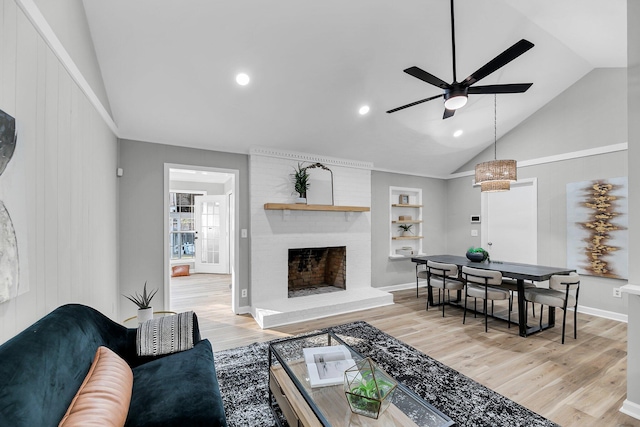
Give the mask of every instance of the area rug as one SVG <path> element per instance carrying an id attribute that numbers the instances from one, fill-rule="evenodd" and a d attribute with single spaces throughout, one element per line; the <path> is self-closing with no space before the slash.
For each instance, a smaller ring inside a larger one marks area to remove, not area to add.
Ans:
<path id="1" fill-rule="evenodd" d="M 370 357 L 386 371 L 456 422 L 457 426 L 516 427 L 558 426 L 556 424 L 465 376 L 363 321 L 359 321 L 330 328 L 348 344 L 365 357 Z M 269 427 L 277 425 L 268 405 L 268 343 L 255 343 L 251 345 L 228 350 L 214 352 L 216 369 L 229 427 Z"/>

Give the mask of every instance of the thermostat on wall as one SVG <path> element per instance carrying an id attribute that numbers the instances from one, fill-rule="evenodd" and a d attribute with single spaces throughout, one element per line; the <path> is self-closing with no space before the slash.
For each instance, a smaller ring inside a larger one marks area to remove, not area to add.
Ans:
<path id="1" fill-rule="evenodd" d="M 471 215 L 470 218 L 470 222 L 473 223 L 480 223 L 480 216 L 478 215 Z"/>

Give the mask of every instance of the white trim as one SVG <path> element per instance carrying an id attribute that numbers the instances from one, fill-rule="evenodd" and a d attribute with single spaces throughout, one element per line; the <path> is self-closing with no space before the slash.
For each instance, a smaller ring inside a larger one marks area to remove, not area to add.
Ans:
<path id="1" fill-rule="evenodd" d="M 621 412 L 627 415 L 637 419 L 640 419 L 640 404 L 632 402 L 627 399 L 624 400 L 622 407 L 618 410 Z"/>
<path id="2" fill-rule="evenodd" d="M 111 116 L 97 96 L 76 65 L 36 5 L 33 0 L 15 0 L 16 4 L 23 12 L 56 56 L 75 82 L 97 111 L 107 125 L 116 136 L 120 137 L 118 128 Z"/>
<path id="3" fill-rule="evenodd" d="M 346 159 L 342 159 L 305 153 L 284 150 L 275 148 L 257 147 L 252 147 L 249 152 L 250 155 L 281 158 L 296 160 L 303 162 L 317 163 L 318 162 L 325 164 L 370 170 L 373 168 L 373 163 Z"/>
<path id="4" fill-rule="evenodd" d="M 232 302 L 231 306 L 233 313 L 240 314 L 247 314 L 245 313 L 240 313 L 239 300 L 238 295 L 240 291 L 238 282 L 240 255 L 239 250 L 240 243 L 239 210 L 239 170 L 191 165 L 164 163 L 164 189 L 163 198 L 164 214 L 163 212 L 165 226 L 163 227 L 164 241 L 164 306 L 168 309 L 170 306 L 170 251 L 168 250 L 169 240 L 169 199 L 170 177 L 170 169 L 185 169 L 203 171 L 218 173 L 234 174 L 234 187 L 233 191 L 236 195 L 234 198 L 235 204 L 234 211 L 235 233 L 233 237 L 236 241 L 234 248 L 234 261 L 232 267 Z"/>
<path id="5" fill-rule="evenodd" d="M 411 289 L 415 289 L 416 284 L 415 282 L 411 282 L 409 283 L 405 283 L 375 288 L 375 289 L 386 292 L 391 292 L 404 290 Z"/>
<path id="6" fill-rule="evenodd" d="M 628 150 L 628 142 L 615 144 L 605 146 L 582 150 L 534 159 L 519 161 L 517 163 L 518 168 L 551 163 L 582 158 L 592 156 L 624 151 Z M 443 179 L 451 179 L 475 175 L 475 170 L 452 174 Z"/>
<path id="7" fill-rule="evenodd" d="M 252 314 L 252 311 L 251 306 L 240 306 L 236 312 L 235 313 L 235 314 L 240 315 L 248 314 Z"/>
<path id="8" fill-rule="evenodd" d="M 628 315 L 610 311 L 594 308 L 582 306 L 578 305 L 578 312 L 581 313 L 617 321 L 625 323 L 628 323 Z"/>
<path id="9" fill-rule="evenodd" d="M 621 286 L 621 292 L 626 293 L 630 295 L 640 295 L 640 285 L 637 285 L 628 283 L 628 284 Z"/>

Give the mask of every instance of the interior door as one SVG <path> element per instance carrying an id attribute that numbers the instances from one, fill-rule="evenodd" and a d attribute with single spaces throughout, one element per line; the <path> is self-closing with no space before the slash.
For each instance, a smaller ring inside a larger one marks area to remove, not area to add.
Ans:
<path id="1" fill-rule="evenodd" d="M 489 252 L 492 261 L 498 261 L 517 262 L 537 265 L 537 183 L 535 179 L 519 181 L 511 184 L 511 190 L 506 192 L 482 193 L 482 226 L 481 245 Z"/>
<path id="2" fill-rule="evenodd" d="M 196 237 L 195 246 L 196 250 L 195 255 L 195 271 L 201 273 L 206 273 L 229 274 L 229 252 L 227 218 L 227 196 L 223 195 L 218 195 L 214 196 L 199 196 L 195 197 L 195 219 Z"/>

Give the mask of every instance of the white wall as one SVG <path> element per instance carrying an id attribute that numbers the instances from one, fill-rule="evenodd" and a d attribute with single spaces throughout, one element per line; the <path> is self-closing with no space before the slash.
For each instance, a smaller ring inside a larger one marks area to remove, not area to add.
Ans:
<path id="1" fill-rule="evenodd" d="M 79 302 L 92 306 L 115 319 L 117 315 L 117 202 L 116 177 L 117 140 L 108 127 L 24 14 L 13 0 L 0 0 L 0 86 L 0 108 L 16 118 L 18 129 L 18 144 L 14 156 L 0 182 L 11 179 L 14 184 L 24 188 L 24 208 L 6 205 L 10 211 L 25 213 L 16 220 L 25 224 L 18 237 L 22 256 L 28 258 L 28 267 L 20 276 L 29 280 L 29 291 L 8 302 L 0 304 L 0 342 L 3 342 L 55 308 L 69 302 Z"/>

